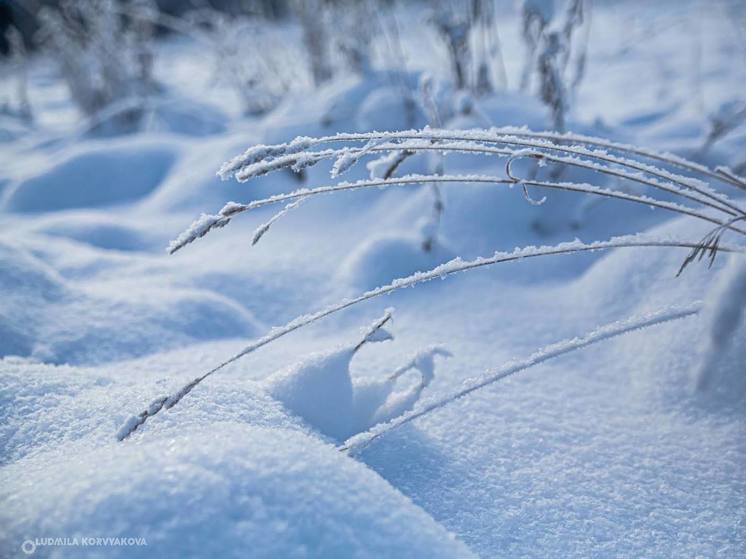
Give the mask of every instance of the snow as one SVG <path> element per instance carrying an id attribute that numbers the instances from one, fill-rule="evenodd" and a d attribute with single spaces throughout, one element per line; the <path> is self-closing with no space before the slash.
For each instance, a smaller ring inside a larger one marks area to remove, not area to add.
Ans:
<path id="1" fill-rule="evenodd" d="M 709 328 L 706 345 L 699 368 L 697 383 L 700 388 L 705 388 L 712 383 L 711 377 L 716 374 L 718 362 L 725 355 L 742 320 L 743 313 L 746 306 L 746 267 L 743 262 L 735 258 L 731 257 L 727 266 L 709 295 L 704 311 Z M 744 383 L 737 372 L 732 379 L 721 380 L 718 384 L 728 386 L 735 383 L 731 390 L 739 391 L 738 384 Z"/>
<path id="2" fill-rule="evenodd" d="M 392 277 L 406 277 L 417 272 L 424 272 L 455 257 L 451 251 L 437 242 L 427 253 L 422 248 L 425 237 L 419 234 L 413 235 L 407 232 L 390 232 L 374 236 L 355 250 L 341 263 L 338 274 L 341 281 L 362 290 L 369 290 L 384 284 Z"/>
<path id="3" fill-rule="evenodd" d="M 288 94 L 266 115 L 245 116 L 237 92 L 214 80 L 214 60 L 189 39 L 159 40 L 154 75 L 162 87 L 144 100 L 118 102 L 92 119 L 81 119 L 51 62 L 35 57 L 28 71 L 33 123 L 0 113 L 0 556 L 18 556 L 24 539 L 40 539 L 34 556 L 283 557 L 743 557 L 746 553 L 746 449 L 743 444 L 746 346 L 743 222 L 733 218 L 746 203 L 739 170 L 746 144 L 742 125 L 703 152 L 712 119 L 741 106 L 746 74 L 733 8 L 668 1 L 593 4 L 586 77 L 572 98 L 566 134 L 548 131 L 551 115 L 535 96 L 517 90 L 524 58 L 518 5 L 503 2 L 496 14 L 509 88 L 484 96 L 455 91 L 449 80 L 447 54 L 421 6 L 399 3 L 396 12 L 404 64 L 386 54 L 394 30 L 387 16 L 367 72 L 339 74 L 319 88 L 310 87 L 301 56 L 284 58 L 283 75 L 299 75 Z M 715 263 L 694 261 L 677 277 L 682 261 L 715 227 L 728 222 Z M 43 538 L 145 538 L 147 545 L 94 547 L 43 545 Z M 291 48 L 301 31 L 286 21 L 269 31 Z M 14 73 L 0 72 L 0 103 L 14 100 Z M 525 2 L 557 20 L 564 12 L 562 2 Z M 417 89 L 425 75 L 433 92 L 426 104 Z M 534 207 L 521 196 L 521 185 L 544 204 Z M 434 220 L 434 183 L 443 209 Z M 441 126 L 422 129 L 436 111 Z"/>
<path id="4" fill-rule="evenodd" d="M 366 432 L 353 436 L 343 445 L 343 449 L 350 452 L 359 452 L 377 438 L 415 419 L 438 409 L 477 390 L 541 363 L 595 343 L 636 330 L 694 315 L 700 311 L 701 303 L 696 303 L 686 308 L 674 308 L 628 319 L 600 327 L 584 336 L 556 343 L 539 350 L 524 360 L 506 364 L 497 371 L 489 372 L 481 377 L 464 381 L 464 388 L 456 393 L 441 400 L 422 404 L 418 409 L 379 427 L 375 425 Z M 423 379 L 432 380 L 432 358 L 428 355 L 421 355 L 412 360 L 423 373 Z"/>
<path id="5" fill-rule="evenodd" d="M 332 447 L 309 435 L 251 383 L 225 384 L 207 398 L 180 409 L 178 419 L 151 432 L 149 439 L 120 444 L 110 438 L 110 421 L 101 421 L 132 387 L 104 383 L 80 370 L 6 362 L 3 386 L 7 389 L 14 385 L 19 395 L 3 406 L 5 418 L 16 424 L 22 414 L 47 428 L 22 434 L 31 444 L 28 453 L 2 468 L 3 527 L 0 544 L 4 550 L 16 549 L 16 540 L 24 541 L 31 534 L 65 534 L 67 538 L 105 537 L 144 538 L 147 546 L 106 548 L 106 556 L 148 556 L 159 549 L 174 557 L 192 553 L 197 548 L 206 555 L 242 557 L 249 548 L 264 556 L 317 556 L 394 554 L 401 556 L 472 557 L 467 548 L 371 470 L 344 457 Z M 23 403 L 43 394 L 47 404 L 32 411 Z M 4 436 L 4 456 L 11 457 L 22 449 L 11 451 Z M 199 510 L 191 510 L 198 498 Z"/>
<path id="6" fill-rule="evenodd" d="M 77 146 L 69 150 L 47 169 L 42 169 L 39 174 L 11 184 L 5 190 L 0 204 L 6 211 L 23 212 L 38 212 L 71 208 L 87 208 L 132 201 L 142 197 L 153 191 L 166 176 L 175 158 L 174 150 L 159 142 L 148 143 L 125 141 L 118 145 L 103 145 Z M 60 188 L 69 184 L 70 188 Z"/>
<path id="7" fill-rule="evenodd" d="M 311 354 L 305 359 L 271 375 L 263 383 L 263 389 L 293 414 L 303 419 L 306 423 L 333 440 L 340 443 L 352 436 L 400 416 L 411 409 L 434 378 L 435 372 L 434 357 L 439 356 L 451 356 L 447 351 L 437 347 L 419 351 L 408 363 L 400 367 L 380 380 L 372 377 L 353 380 L 350 370 L 351 361 L 364 342 L 386 341 L 393 338 L 388 334 L 381 334 L 381 330 L 375 329 L 360 342 L 322 353 Z M 402 390 L 395 390 L 397 381 L 409 371 L 414 369 L 420 374 L 419 382 Z"/>

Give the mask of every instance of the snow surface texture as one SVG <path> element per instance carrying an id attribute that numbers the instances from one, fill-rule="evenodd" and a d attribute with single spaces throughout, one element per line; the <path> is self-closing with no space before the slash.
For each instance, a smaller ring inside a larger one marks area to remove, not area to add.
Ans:
<path id="1" fill-rule="evenodd" d="M 216 384 L 209 398 L 196 398 L 178 412 L 178 417 L 149 432 L 148 439 L 121 444 L 111 438 L 110 421 L 101 421 L 118 396 L 126 401 L 132 387 L 123 388 L 74 370 L 4 362 L 3 391 L 14 388 L 17 398 L 3 403 L 5 422 L 26 415 L 25 427 L 34 422 L 46 427 L 8 436 L 9 427 L 4 429 L 4 456 L 23 456 L 1 470 L 2 501 L 0 545 L 7 555 L 31 534 L 65 534 L 70 537 L 145 537 L 148 546 L 106 548 L 106 556 L 214 556 L 299 557 L 396 556 L 473 557 L 467 548 L 371 470 L 343 456 L 333 447 L 308 434 L 252 382 Z M 40 547 L 41 556 L 65 554 L 64 550 Z M 46 400 L 30 409 L 23 400 Z M 52 472 L 46 468 L 50 462 L 56 464 Z"/>
<path id="2" fill-rule="evenodd" d="M 147 547 L 78 548 L 39 545 L 34 556 L 480 557 L 743 557 L 746 553 L 746 449 L 744 445 L 746 336 L 743 262 L 720 254 L 711 271 L 696 262 L 675 278 L 688 249 L 640 248 L 526 259 L 423 283 L 339 312 L 244 356 L 196 386 L 178 405 L 157 414 L 121 443 L 116 431 L 156 397 L 172 393 L 278 326 L 393 280 L 449 261 L 580 239 L 587 243 L 643 231 L 648 238 L 702 239 L 710 226 L 640 205 L 573 194 L 530 190 L 544 205 L 528 205 L 518 188 L 488 184 L 442 184 L 443 212 L 430 252 L 420 250 L 434 205 L 430 187 L 374 188 L 308 198 L 275 220 L 283 205 L 249 211 L 170 257 L 163 248 L 202 213 L 213 217 L 231 200 L 243 204 L 299 189 L 369 179 L 364 160 L 329 182 L 334 159 L 306 169 L 304 177 L 284 170 L 241 184 L 214 176 L 221 165 L 250 146 L 290 141 L 295 137 L 422 127 L 429 120 L 420 106 L 409 113 L 397 91 L 402 82 L 416 92 L 421 73 L 432 74 L 444 128 L 527 126 L 535 131 L 549 127 L 547 111 L 533 96 L 516 92 L 522 58 L 519 20 L 506 9 L 498 23 L 510 90 L 465 103 L 444 80 L 445 53 L 431 28 L 411 28 L 422 20 L 420 8 L 404 6 L 399 18 L 408 71 L 336 78 L 320 89 L 293 94 L 263 118 L 243 118 L 238 100 L 225 87 L 209 88 L 212 60 L 181 39 L 159 45 L 155 74 L 166 86 L 131 130 L 117 127 L 117 108 L 81 125 L 57 76 L 43 62 L 30 68 L 30 98 L 37 115 L 33 126 L 0 115 L 0 404 L 0 556 L 17 557 L 27 537 L 145 537 Z M 695 156 L 708 132 L 707 115 L 738 99 L 746 79 L 741 40 L 718 6 L 667 2 L 595 3 L 587 75 L 576 95 L 567 130 L 686 156 Z M 580 343 L 600 326 L 666 309 L 680 309 L 702 299 L 700 313 L 594 344 L 526 369 L 409 421 L 349 455 L 336 449 L 349 437 L 389 420 L 399 421 L 496 373 L 536 359 L 538 350 L 566 339 Z M 499 175 L 505 166 L 488 157 L 452 152 L 445 160 L 444 174 Z M 358 330 L 387 306 L 397 307 L 392 341 L 360 347 Z M 713 145 L 702 161 L 711 167 L 738 164 L 746 146 L 742 127 Z M 648 196 L 651 189 L 583 169 L 568 169 L 561 179 Z M 425 153 L 404 160 L 396 176 L 432 173 L 432 158 Z M 742 192 L 717 184 L 736 204 L 744 205 Z M 449 350 L 453 357 L 432 359 L 434 343 Z M 523 177 L 532 163 L 523 157 L 512 166 Z M 1 93 L 14 85 L 0 72 Z M 340 174 L 353 156 L 336 159 Z"/>
<path id="3" fill-rule="evenodd" d="M 734 338 L 739 325 L 743 322 L 742 317 L 746 309 L 746 262 L 736 258 L 732 258 L 711 293 L 705 311 L 709 327 L 708 337 L 698 375 L 697 382 L 699 388 L 706 389 L 714 382 L 711 378 L 718 369 L 718 361 L 728 354 L 728 346 L 734 342 Z M 720 381 L 716 384 L 730 386 L 734 383 L 740 384 L 742 392 L 746 377 L 734 367 L 732 380 Z"/>
<path id="4" fill-rule="evenodd" d="M 399 417 L 413 407 L 426 387 L 431 383 L 434 377 L 434 357 L 451 355 L 447 351 L 437 347 L 418 352 L 407 365 L 400 367 L 382 380 L 372 378 L 352 379 L 350 371 L 350 361 L 357 351 L 358 343 L 326 353 L 313 354 L 306 359 L 272 375 L 263 383 L 263 388 L 290 411 L 324 434 L 341 443 L 352 436 Z M 411 369 L 419 374 L 419 380 L 404 390 L 395 390 L 398 379 Z"/>

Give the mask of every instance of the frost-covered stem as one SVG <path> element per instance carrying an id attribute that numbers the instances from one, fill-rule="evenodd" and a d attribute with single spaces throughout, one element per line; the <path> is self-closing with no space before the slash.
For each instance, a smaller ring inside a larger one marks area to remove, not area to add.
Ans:
<path id="1" fill-rule="evenodd" d="M 474 79 L 473 89 L 476 95 L 482 95 L 490 93 L 494 90 L 490 75 L 489 60 L 490 56 L 488 43 L 492 37 L 490 32 L 493 26 L 494 18 L 494 5 L 491 1 L 481 0 L 472 0 L 470 14 L 471 26 L 474 31 L 478 43 L 478 47 L 473 57 L 475 74 Z"/>
<path id="2" fill-rule="evenodd" d="M 541 132 L 528 131 L 522 128 L 503 127 L 480 131 L 470 130 L 435 130 L 429 129 L 392 132 L 346 133 L 315 138 L 301 137 L 289 143 L 270 146 L 253 146 L 240 155 L 225 163 L 219 172 L 220 176 L 224 179 L 253 163 L 280 155 L 296 154 L 325 143 L 382 140 L 431 140 L 474 141 L 545 149 L 592 157 L 592 153 L 603 154 L 585 149 L 579 151 L 578 146 L 566 146 L 561 144 L 569 142 L 625 153 L 657 161 L 739 187 L 744 187 L 744 180 L 732 176 L 724 175 L 705 166 L 668 153 L 660 153 L 630 145 L 613 142 L 604 139 L 571 133 Z M 537 144 L 516 142 L 521 138 L 563 143 L 547 143 Z M 645 172 L 662 170 L 637 162 L 632 162 L 644 167 Z M 620 165 L 627 165 L 631 160 L 615 158 Z M 711 195 L 725 196 L 715 191 L 709 191 Z M 681 179 L 690 178 L 674 175 Z M 702 188 L 690 186 L 691 189 Z"/>
<path id="3" fill-rule="evenodd" d="M 675 167 L 706 176 L 710 178 L 729 183 L 735 186 L 739 186 L 739 181 L 718 174 L 707 167 L 672 154 L 666 153 L 660 153 L 646 149 L 593 137 L 571 133 L 541 132 L 528 132 L 519 130 L 511 133 L 516 136 L 560 141 L 577 142 L 604 149 L 610 149 L 621 153 L 625 153 L 661 162 Z"/>
<path id="4" fill-rule="evenodd" d="M 584 15 L 584 29 L 580 51 L 576 54 L 574 74 L 570 86 L 571 97 L 573 97 L 584 76 L 587 62 L 587 56 L 590 38 L 592 15 L 592 0 L 586 0 L 583 7 Z"/>
<path id="5" fill-rule="evenodd" d="M 727 172 L 721 173 L 730 178 L 737 181 L 737 185 L 742 189 L 746 189 L 746 179 L 741 178 L 737 175 L 743 176 L 746 172 L 746 158 L 744 158 L 731 169 L 727 169 Z"/>
<path id="6" fill-rule="evenodd" d="M 537 148 L 537 151 L 519 150 L 493 148 L 472 142 L 436 143 L 430 141 L 419 144 L 408 141 L 405 149 L 398 151 L 404 158 L 421 151 L 452 152 L 517 157 L 530 157 L 560 164 L 578 167 L 632 181 L 677 195 L 733 216 L 746 215 L 745 211 L 727 198 L 697 187 L 683 178 L 630 160 L 622 160 L 600 153 L 561 147 L 549 148 L 531 143 L 522 144 Z M 351 159 L 372 152 L 384 152 L 397 150 L 400 144 L 369 145 L 359 148 L 343 148 L 304 153 L 304 158 L 300 160 L 293 154 L 254 164 L 235 174 L 240 181 L 292 165 L 297 166 L 300 161 L 305 165 L 315 164 L 319 161 L 337 156 Z M 624 166 L 659 178 L 682 187 L 673 188 L 663 183 L 648 179 L 640 175 L 602 166 L 574 157 L 559 157 L 542 153 L 543 149 L 580 155 L 617 165 Z M 697 193 L 704 198 L 692 196 L 687 190 Z M 400 163 L 402 159 L 398 157 L 394 163 Z M 385 179 L 393 173 L 387 172 Z"/>
<path id="7" fill-rule="evenodd" d="M 572 41 L 575 30 L 581 27 L 585 20 L 585 16 L 586 8 L 584 0 L 567 0 L 563 23 L 561 27 L 561 36 L 564 47 L 561 59 L 562 72 L 563 76 L 567 71 L 567 67 L 570 61 L 570 56 L 572 52 Z"/>
<path id="8" fill-rule="evenodd" d="M 671 188 L 665 184 L 654 180 L 645 179 L 644 177 L 607 167 L 601 166 L 575 158 L 561 157 L 535 153 L 520 153 L 511 157 L 532 157 L 560 164 L 583 168 L 604 174 L 628 180 L 683 197 L 690 200 L 733 216 L 746 215 L 743 209 L 728 200 L 722 200 L 718 197 L 710 195 L 705 191 L 694 190 L 686 183 L 677 181 L 664 174 L 653 171 L 643 171 L 668 181 L 680 184 L 685 188 L 693 190 L 709 199 L 704 199 L 693 196 L 684 190 L 677 188 Z M 597 159 L 617 164 L 612 158 L 597 156 Z M 631 163 L 625 165 L 632 168 L 640 169 Z M 715 200 L 715 204 L 708 200 Z"/>
<path id="9" fill-rule="evenodd" d="M 117 439 L 121 441 L 128 437 L 151 417 L 155 415 L 164 408 L 169 409 L 175 405 L 205 379 L 246 355 L 292 332 L 326 317 L 363 302 L 395 291 L 435 279 L 442 278 L 458 273 L 502 263 L 537 257 L 587 252 L 619 248 L 645 247 L 670 248 L 694 248 L 699 244 L 687 241 L 647 239 L 637 236 L 626 236 L 588 244 L 577 241 L 546 247 L 529 247 L 508 252 L 497 252 L 490 257 L 484 257 L 466 261 L 456 258 L 426 272 L 418 272 L 407 277 L 394 280 L 388 284 L 366 292 L 356 297 L 345 299 L 338 303 L 311 314 L 300 316 L 281 327 L 272 329 L 268 334 L 252 342 L 236 354 L 193 380 L 171 395 L 159 397 L 139 414 L 128 419 L 117 433 Z M 735 246 L 723 246 L 718 249 L 723 252 L 746 254 L 746 248 Z"/>
<path id="10" fill-rule="evenodd" d="M 335 25 L 329 27 L 335 37 L 332 42 L 344 56 L 350 69 L 360 75 L 368 75 L 371 70 L 371 45 L 373 37 L 380 34 L 380 30 L 376 28 L 377 20 L 373 17 L 376 7 L 368 0 L 360 0 L 350 3 L 345 6 L 337 5 L 334 14 Z"/>
<path id="11" fill-rule="evenodd" d="M 535 352 L 525 359 L 510 362 L 496 370 L 465 382 L 466 386 L 455 393 L 427 404 L 367 432 L 352 437 L 339 446 L 338 450 L 354 454 L 358 453 L 377 439 L 420 417 L 424 416 L 480 389 L 534 366 L 574 351 L 630 332 L 695 315 L 702 307 L 701 301 L 684 307 L 674 307 L 605 325 L 583 336 L 565 340 L 545 347 Z"/>
<path id="12" fill-rule="evenodd" d="M 433 202 L 430 219 L 424 230 L 424 237 L 421 245 L 424 252 L 430 252 L 435 246 L 444 208 L 443 198 L 438 184 L 432 182 L 430 186 Z M 420 82 L 420 93 L 421 101 L 426 110 L 431 126 L 440 127 L 442 123 L 435 99 L 432 80 L 427 79 Z M 437 151 L 428 171 L 431 174 L 444 175 L 444 153 Z M 411 155 L 411 150 L 405 150 L 397 156 L 395 164 L 386 171 L 385 176 L 390 177 L 403 160 Z M 475 0 L 474 7 L 478 11 L 481 7 L 481 0 Z M 433 147 L 435 143 L 431 141 L 428 146 Z"/>
<path id="13" fill-rule="evenodd" d="M 216 228 L 221 228 L 228 224 L 235 215 L 264 206 L 319 195 L 376 187 L 381 188 L 432 183 L 494 184 L 530 186 L 590 194 L 642 204 L 647 206 L 664 209 L 699 219 L 728 229 L 746 235 L 746 231 L 729 222 L 717 219 L 694 209 L 674 203 L 643 196 L 602 188 L 586 184 L 559 183 L 477 175 L 408 175 L 408 176 L 385 179 L 364 180 L 330 186 L 324 186 L 311 189 L 303 188 L 290 193 L 277 195 L 245 204 L 230 202 L 216 215 L 204 214 L 177 238 L 171 242 L 167 250 L 172 254 Z"/>
<path id="14" fill-rule="evenodd" d="M 494 55 L 497 59 L 500 79 L 500 89 L 507 90 L 509 85 L 508 80 L 508 76 L 503 53 L 503 49 L 498 26 L 497 19 L 496 17 L 491 25 L 494 32 L 494 43 L 492 48 Z"/>
<path id="15" fill-rule="evenodd" d="M 429 140 L 417 148 L 424 151 L 436 139 L 441 150 L 445 140 L 469 145 L 452 144 L 449 149 L 453 151 L 468 151 L 507 155 L 512 155 L 515 151 L 490 150 L 478 143 L 493 143 L 560 152 L 575 156 L 584 156 L 652 175 L 677 184 L 730 208 L 740 214 L 745 212 L 722 194 L 696 179 L 679 175 L 642 163 L 579 146 L 567 146 L 539 141 L 527 134 L 513 134 L 503 135 L 495 134 L 495 129 L 485 132 L 427 130 L 420 131 L 356 134 L 341 134 L 319 138 L 298 138 L 291 143 L 272 146 L 256 146 L 247 150 L 241 155 L 225 163 L 218 173 L 224 179 L 231 175 L 241 182 L 253 177 L 286 167 L 299 165 L 306 166 L 312 165 L 323 159 L 338 156 L 341 150 L 330 149 L 314 152 L 308 152 L 313 146 L 333 142 L 351 142 L 364 141 L 371 142 L 407 140 L 405 146 L 415 140 Z M 718 180 L 743 187 L 743 182 L 732 176 L 690 163 L 695 167 L 699 167 Z M 566 140 L 584 143 L 582 137 L 565 136 Z M 394 144 L 377 148 L 381 151 L 401 147 Z M 676 165 L 678 161 L 687 161 L 676 158 L 668 163 Z M 340 148 L 354 152 L 355 148 Z M 405 157 L 414 151 L 407 150 Z M 610 149 L 623 149 L 605 146 Z M 529 139 L 522 141 L 521 136 Z"/>
<path id="16" fill-rule="evenodd" d="M 284 207 L 283 209 L 276 213 L 267 221 L 259 226 L 254 232 L 252 239 L 252 246 L 256 245 L 259 241 L 266 233 L 275 222 L 288 213 L 299 206 L 306 198 L 299 198 Z"/>
<path id="17" fill-rule="evenodd" d="M 441 221 L 445 208 L 443 201 L 441 190 L 437 184 L 431 184 L 431 193 L 433 198 L 433 202 L 430 219 L 425 232 L 425 237 L 422 242 L 422 247 L 425 252 L 430 252 L 436 244 Z"/>
<path id="18" fill-rule="evenodd" d="M 38 12 L 40 45 L 47 47 L 52 57 L 59 66 L 74 102 L 85 115 L 92 116 L 115 103 L 131 97 L 143 97 L 153 86 L 151 73 L 153 52 L 150 47 L 151 37 L 149 20 L 153 19 L 154 5 L 150 0 L 134 0 L 124 9 L 114 0 L 79 1 L 63 0 L 44 7 Z"/>
<path id="19" fill-rule="evenodd" d="M 724 232 L 733 224 L 746 219 L 746 216 L 739 216 L 728 221 L 723 225 L 718 226 L 704 236 L 700 242 L 699 246 L 695 249 L 693 249 L 683 262 L 676 276 L 680 276 L 687 266 L 696 260 L 700 260 L 708 254 L 709 267 L 711 267 L 717 255 L 719 246 Z"/>
<path id="20" fill-rule="evenodd" d="M 360 350 L 367 342 L 374 341 L 376 340 L 376 336 L 380 333 L 382 328 L 393 318 L 393 309 L 390 308 L 385 311 L 383 316 L 374 322 L 365 332 L 361 340 L 353 349 L 353 354 Z M 389 334 L 386 339 L 392 339 Z"/>

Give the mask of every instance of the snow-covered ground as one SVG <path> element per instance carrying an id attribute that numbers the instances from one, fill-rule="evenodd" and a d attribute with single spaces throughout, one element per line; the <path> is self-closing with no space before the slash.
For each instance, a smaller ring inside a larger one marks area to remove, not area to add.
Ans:
<path id="1" fill-rule="evenodd" d="M 641 247 L 537 258 L 485 267 L 376 297 L 298 329 L 232 362 L 201 382 L 176 405 L 157 413 L 121 442 L 116 434 L 157 397 L 167 396 L 290 320 L 459 256 L 468 259 L 522 247 L 637 233 L 696 242 L 712 228 L 704 222 L 639 205 L 555 191 L 538 207 L 506 185 L 452 184 L 441 187 L 444 210 L 432 250 L 421 248 L 432 226 L 433 191 L 425 187 L 367 189 L 310 198 L 278 220 L 254 247 L 253 232 L 280 208 L 251 210 L 170 256 L 164 249 L 203 212 L 214 214 L 229 200 L 244 203 L 300 188 L 335 184 L 328 162 L 306 169 L 304 178 L 283 170 L 242 183 L 216 177 L 221 165 L 254 144 L 286 142 L 300 136 L 422 127 L 429 121 L 422 107 L 408 114 L 399 94 L 403 83 L 416 89 L 423 73 L 431 75 L 444 107 L 463 105 L 449 89 L 445 51 L 428 25 L 425 5 L 398 7 L 405 68 L 380 55 L 368 75 L 339 75 L 319 89 L 304 86 L 263 117 L 243 117 L 234 91 L 211 82 L 211 59 L 200 45 L 175 37 L 159 43 L 154 74 L 162 85 L 137 133 L 104 133 L 79 116 L 50 60 L 38 57 L 31 64 L 29 97 L 36 117 L 32 125 L 0 114 L 0 508 L 0 556 L 23 556 L 32 541 L 37 556 L 284 557 L 743 557 L 746 553 L 746 329 L 743 255 L 718 255 L 712 267 L 696 262 L 676 277 L 687 250 Z M 738 2 L 599 2 L 594 3 L 586 76 L 573 101 L 568 130 L 694 158 L 708 133 L 708 116 L 745 99 L 746 53 Z M 696 314 L 629 333 L 537 365 L 414 419 L 349 453 L 337 449 L 347 438 L 457 393 L 465 384 L 526 358 L 545 346 L 587 335 L 603 325 L 653 312 L 702 306 Z M 515 7 L 507 2 L 497 18 L 509 89 L 475 100 L 475 112 L 448 116 L 446 129 L 521 125 L 540 131 L 552 126 L 546 109 L 534 96 L 516 91 L 524 54 Z M 746 154 L 746 126 L 718 141 L 699 161 L 709 166 L 739 164 Z M 445 157 L 445 173 L 499 174 L 506 164 L 493 158 L 455 154 Z M 624 181 L 573 169 L 563 179 L 620 189 Z M 433 161 L 418 155 L 404 162 L 399 174 L 427 172 Z M 0 94 L 13 99 L 14 75 L 2 71 Z M 746 204 L 737 187 L 712 183 L 736 204 Z M 357 165 L 342 180 L 364 179 L 366 165 Z M 381 329 L 369 326 L 389 308 L 395 309 Z M 87 538 L 123 538 L 125 542 L 88 542 Z M 738 245 L 743 237 L 725 235 L 723 243 Z M 633 185 L 626 193 L 650 193 Z"/>

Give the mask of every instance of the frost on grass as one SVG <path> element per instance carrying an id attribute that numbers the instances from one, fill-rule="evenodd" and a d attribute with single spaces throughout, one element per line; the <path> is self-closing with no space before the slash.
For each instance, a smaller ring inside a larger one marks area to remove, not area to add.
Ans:
<path id="1" fill-rule="evenodd" d="M 174 240 L 169 245 L 168 252 L 172 254 L 181 248 L 197 239 L 202 237 L 207 234 L 210 230 L 223 227 L 229 223 L 232 216 L 243 208 L 243 206 L 234 202 L 229 202 L 222 208 L 218 214 L 203 214 L 196 220 Z"/>
<path id="2" fill-rule="evenodd" d="M 331 175 L 334 178 L 346 172 L 357 163 L 360 159 L 368 154 L 376 147 L 384 143 L 387 140 L 384 138 L 375 138 L 368 141 L 360 150 L 347 150 L 342 152 L 337 158 L 332 168 Z"/>
<path id="3" fill-rule="evenodd" d="M 743 181 L 731 173 L 711 169 L 668 154 L 661 154 L 601 139 L 578 135 L 536 132 L 513 128 L 481 130 L 446 130 L 427 127 L 421 130 L 410 130 L 397 132 L 345 133 L 315 138 L 301 137 L 284 144 L 255 146 L 224 164 L 219 173 L 223 179 L 233 176 L 239 183 L 282 169 L 301 170 L 328 159 L 332 160 L 331 177 L 336 178 L 366 157 L 371 156 L 367 164 L 371 180 L 302 189 L 242 205 L 233 212 L 238 213 L 268 204 L 292 200 L 305 196 L 365 188 L 434 183 L 468 184 L 478 182 L 521 186 L 526 200 L 532 204 L 540 204 L 545 199 L 535 200 L 528 193 L 528 186 L 584 193 L 659 207 L 720 225 L 746 216 L 741 205 L 700 178 L 704 177 L 719 182 L 743 187 Z M 418 152 L 455 153 L 488 156 L 505 162 L 504 175 L 482 176 L 471 174 L 444 175 L 440 173 L 394 177 L 395 172 L 404 160 Z M 603 188 L 596 185 L 557 181 L 564 166 L 590 171 L 599 175 L 647 186 L 652 193 L 633 194 L 621 188 Z M 513 161 L 528 157 L 542 166 L 551 163 L 554 167 L 551 176 L 554 180 L 537 180 L 534 176 L 520 177 L 511 168 Z M 207 223 L 187 231 L 171 245 L 171 252 L 227 222 L 219 216 L 202 216 Z M 651 159 L 688 174 L 653 165 L 643 159 Z M 674 195 L 675 201 L 653 196 L 654 192 Z M 729 223 L 727 228 L 745 234 L 745 230 Z M 259 228 L 259 238 L 267 228 Z M 272 222 L 286 213 L 281 211 Z"/>
<path id="4" fill-rule="evenodd" d="M 720 219 L 700 210 L 675 202 L 671 202 L 646 195 L 638 195 L 612 189 L 581 183 L 526 180 L 511 174 L 507 177 L 474 174 L 452 175 L 429 175 L 411 174 L 400 177 L 386 178 L 348 182 L 341 182 L 335 185 L 312 188 L 302 188 L 286 194 L 280 194 L 245 204 L 231 203 L 230 217 L 248 211 L 268 205 L 320 195 L 325 195 L 347 191 L 371 188 L 386 188 L 427 184 L 454 184 L 463 186 L 471 184 L 514 185 L 541 187 L 556 190 L 581 193 L 630 202 L 663 209 L 691 217 L 741 233 L 743 229 L 727 220 Z M 200 235 L 193 234 L 192 227 L 180 235 L 169 247 L 171 254 L 215 228 L 225 226 L 230 220 L 223 221 L 219 215 L 210 217 L 217 218 L 217 225 L 208 225 Z M 656 185 L 667 191 L 672 190 L 653 180 L 648 180 L 646 184 Z M 571 158 L 557 158 L 553 160 L 573 164 Z M 280 212 L 273 221 L 281 217 L 287 212 Z M 729 211 L 726 215 L 730 217 L 734 213 Z M 633 174 L 625 178 L 634 178 Z"/>
<path id="5" fill-rule="evenodd" d="M 267 221 L 259 226 L 254 232 L 252 239 L 252 246 L 257 244 L 265 234 L 276 221 L 300 205 L 306 198 L 298 198 L 298 199 L 288 204 L 281 210 L 275 214 Z"/>

